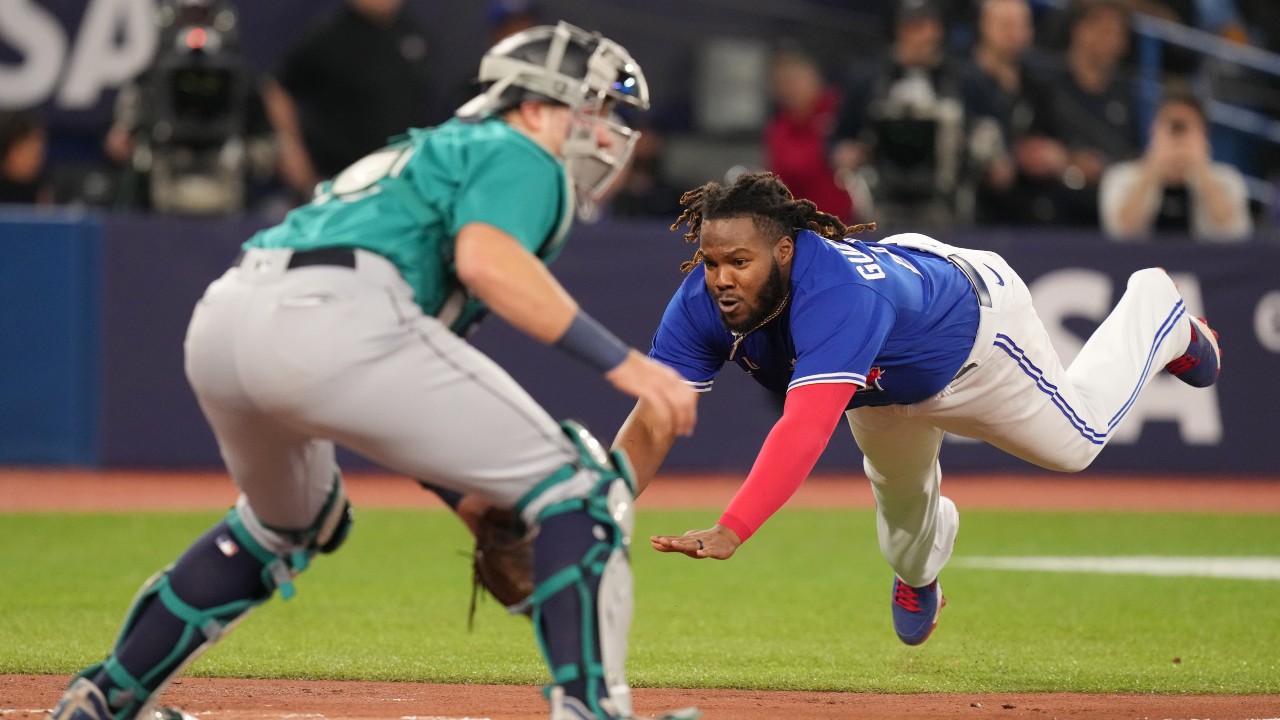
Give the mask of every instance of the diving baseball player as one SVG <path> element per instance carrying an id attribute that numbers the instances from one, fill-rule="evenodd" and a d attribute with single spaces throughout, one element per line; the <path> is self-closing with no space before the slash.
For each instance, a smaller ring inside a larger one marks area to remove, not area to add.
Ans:
<path id="1" fill-rule="evenodd" d="M 768 389 L 785 397 L 784 412 L 760 449 L 751 472 L 714 527 L 677 536 L 652 536 L 654 549 L 725 560 L 786 502 L 812 469 L 839 419 L 844 415 L 862 452 L 877 503 L 877 528 L 882 553 L 895 573 L 892 607 L 895 630 L 904 644 L 922 644 L 934 628 L 944 599 L 937 578 L 952 552 L 960 518 L 953 502 L 940 494 L 939 452 L 944 432 L 979 439 L 1044 468 L 1074 473 L 1087 467 L 1109 440 L 1149 378 L 1164 370 L 1199 388 L 1215 383 L 1221 359 L 1215 335 L 1202 320 L 1188 317 L 1183 299 L 1162 269 L 1134 272 L 1123 296 L 1068 369 L 1062 365 L 1017 273 L 998 254 L 950 246 L 919 234 L 895 235 L 878 242 L 859 241 L 838 219 L 797 198 L 771 173 L 743 174 L 728 188 L 712 182 L 685 194 L 680 219 L 699 248 L 655 335 L 650 356 L 677 369 L 696 390 L 708 391 L 723 364 L 735 363 Z M 630 456 L 640 491 L 652 480 L 675 438 L 646 399 L 640 399 L 613 444 Z"/>
<path id="2" fill-rule="evenodd" d="M 295 593 L 294 579 L 319 554 L 339 550 L 352 524 L 333 450 L 338 443 L 395 471 L 510 508 L 537 534 L 533 542 L 534 590 L 527 602 L 535 634 L 550 671 L 551 718 L 632 718 L 624 664 L 632 606 L 628 545 L 634 487 L 625 458 L 608 452 L 582 426 L 552 420 L 505 371 L 460 337 L 486 310 L 598 369 L 620 391 L 645 400 L 666 432 L 688 434 L 695 421 L 695 396 L 674 371 L 627 347 L 578 307 L 544 267 L 560 251 L 574 212 L 599 196 L 628 159 L 636 134 L 612 117 L 615 104 L 647 109 L 649 92 L 641 69 L 622 46 L 563 22 L 525 30 L 488 50 L 478 73 L 487 88 L 441 127 L 412 130 L 318 186 L 314 201 L 249 239 L 235 265 L 210 286 L 194 311 L 185 344 L 187 374 L 240 494 L 235 506 L 185 553 L 143 585 L 107 658 L 78 674 L 51 715 L 57 720 L 125 720 L 187 717 L 156 702 L 169 680 L 277 589 L 286 600 Z"/>

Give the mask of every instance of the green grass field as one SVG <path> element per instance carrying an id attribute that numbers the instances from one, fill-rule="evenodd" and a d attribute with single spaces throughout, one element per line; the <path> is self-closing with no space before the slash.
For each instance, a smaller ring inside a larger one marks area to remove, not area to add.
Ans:
<path id="1" fill-rule="evenodd" d="M 644 537 L 708 525 L 715 517 L 709 511 L 641 512 L 633 561 L 638 591 L 630 666 L 635 686 L 974 693 L 1029 691 L 1200 693 L 1280 693 L 1280 581 L 982 570 L 959 567 L 962 557 L 1051 555 L 1280 556 L 1280 524 L 1276 517 L 1185 514 L 965 512 L 955 558 L 941 579 L 949 602 L 936 635 L 918 649 L 902 646 L 892 632 L 889 609 L 891 575 L 876 548 L 873 514 L 867 510 L 787 510 L 779 514 L 729 562 L 699 561 L 652 552 Z M 319 559 L 297 582 L 299 595 L 286 603 L 277 598 L 252 613 L 239 628 L 188 671 L 203 676 L 361 679 L 540 684 L 545 676 L 526 622 L 483 597 L 473 633 L 465 629 L 470 583 L 468 537 L 460 524 L 443 511 L 365 510 L 342 552 Z M 220 516 L 220 512 L 176 513 L 0 515 L 0 673 L 70 673 L 104 655 L 138 586 Z"/>

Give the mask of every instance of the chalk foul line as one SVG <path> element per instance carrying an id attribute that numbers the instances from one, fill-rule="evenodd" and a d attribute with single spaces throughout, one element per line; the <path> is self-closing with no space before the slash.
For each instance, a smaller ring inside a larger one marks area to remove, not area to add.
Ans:
<path id="1" fill-rule="evenodd" d="M 951 567 L 998 570 L 1112 574 L 1259 580 L 1280 580 L 1280 557 L 1259 556 L 1040 556 L 968 556 L 952 558 Z"/>

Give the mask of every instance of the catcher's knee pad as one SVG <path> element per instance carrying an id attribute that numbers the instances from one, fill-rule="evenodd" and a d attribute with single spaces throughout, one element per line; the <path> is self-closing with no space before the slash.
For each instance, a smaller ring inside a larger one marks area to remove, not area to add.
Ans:
<path id="1" fill-rule="evenodd" d="M 327 554 L 334 552 L 344 543 L 353 521 L 352 510 L 340 474 L 335 472 L 332 487 L 325 503 L 310 526 L 300 529 L 274 527 L 261 521 L 242 495 L 233 511 L 228 516 L 228 523 L 252 541 L 251 551 L 264 563 L 264 582 L 270 576 L 269 585 L 280 588 L 283 599 L 290 599 L 296 593 L 290 578 L 308 567 L 310 560 L 317 552 Z"/>
<path id="2" fill-rule="evenodd" d="M 346 539 L 352 523 L 352 513 L 340 475 L 335 473 L 333 485 L 324 505 L 310 526 L 302 529 L 277 528 L 262 522 L 242 495 L 226 518 L 226 522 L 247 550 L 262 563 L 262 580 L 270 588 L 278 588 L 286 601 L 297 594 L 291 579 L 309 566 L 310 560 L 317 552 L 328 554 L 337 550 Z"/>
<path id="3" fill-rule="evenodd" d="M 173 677 L 231 629 L 250 610 L 266 601 L 277 588 L 286 600 L 296 593 L 291 579 L 306 568 L 314 552 L 332 552 L 343 542 L 351 524 L 350 507 L 338 476 L 324 508 L 311 527 L 298 531 L 277 531 L 260 524 L 241 500 L 220 522 L 193 544 L 180 559 L 149 578 L 134 598 L 114 646 L 108 658 L 78 674 L 108 689 L 105 695 L 114 720 L 127 720 L 140 716 Z M 291 551 L 274 550 L 267 546 L 296 548 Z M 258 538 L 264 533 L 270 536 L 266 544 Z"/>
<path id="4" fill-rule="evenodd" d="M 580 680 L 585 683 L 586 701 L 595 712 L 628 717 L 631 713 L 631 696 L 625 673 L 628 635 L 633 613 L 633 582 L 627 554 L 634 525 L 634 484 L 632 468 L 624 454 L 618 451 L 608 452 L 583 426 L 568 420 L 561 426 L 579 450 L 577 468 L 591 472 L 597 478 L 588 495 L 548 504 L 537 515 L 539 525 L 567 513 L 583 513 L 595 523 L 594 540 L 582 548 L 581 558 L 538 582 L 528 601 L 538 642 L 550 665 L 556 685 Z M 541 611 L 546 602 L 563 591 L 577 594 L 582 612 L 582 648 L 572 663 L 551 657 Z M 597 683 L 602 682 L 609 697 L 598 697 Z M 527 495 L 521 507 L 533 499 Z"/>

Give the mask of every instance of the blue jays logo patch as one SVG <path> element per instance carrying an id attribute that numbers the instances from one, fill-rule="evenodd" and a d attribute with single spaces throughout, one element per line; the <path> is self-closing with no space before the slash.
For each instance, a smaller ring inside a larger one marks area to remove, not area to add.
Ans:
<path id="1" fill-rule="evenodd" d="M 880 385 L 880 380 L 884 374 L 884 370 L 877 366 L 870 369 L 867 374 L 866 379 L 866 387 L 861 391 L 861 393 L 882 391 L 885 389 Z"/>

